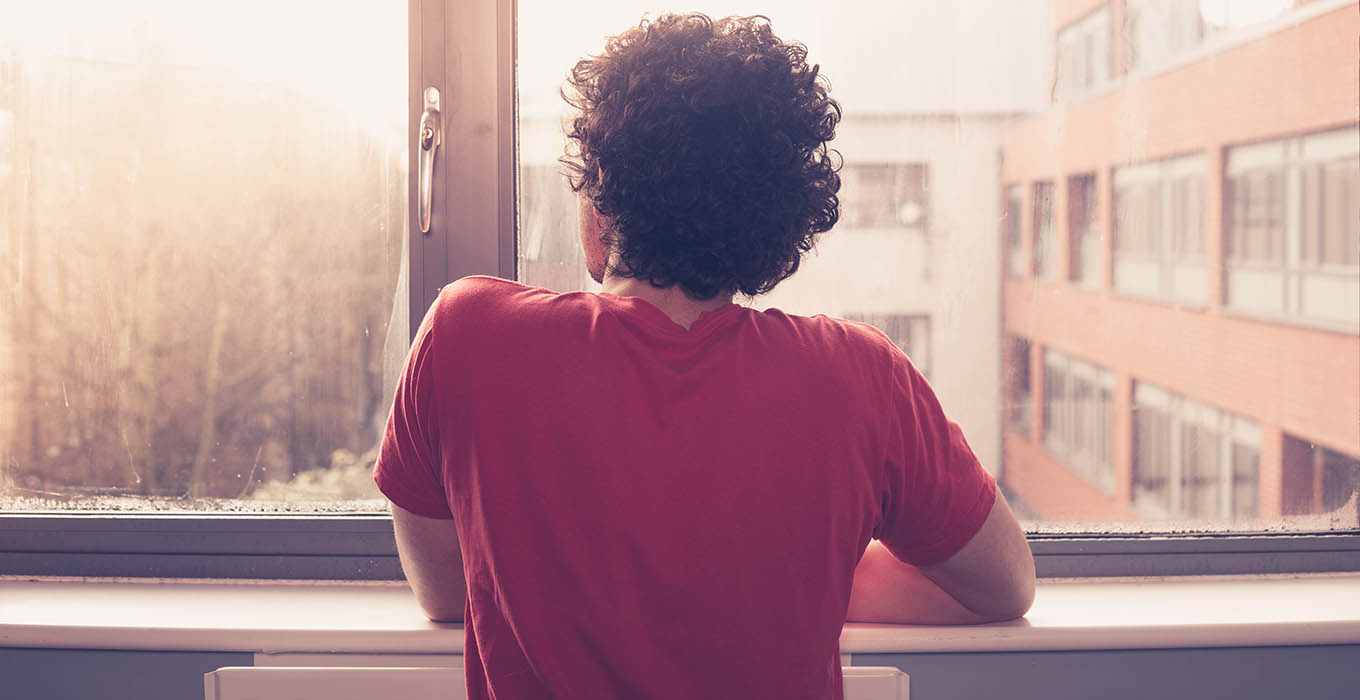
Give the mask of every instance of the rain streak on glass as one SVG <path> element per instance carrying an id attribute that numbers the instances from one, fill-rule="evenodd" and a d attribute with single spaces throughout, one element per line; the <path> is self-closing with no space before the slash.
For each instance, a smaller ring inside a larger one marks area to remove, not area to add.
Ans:
<path id="1" fill-rule="evenodd" d="M 696 4 L 711 16 L 765 14 L 781 39 L 803 41 L 846 112 L 833 147 L 843 155 L 840 219 L 792 278 L 748 305 L 861 320 L 881 327 L 921 368 L 1032 531 L 1316 531 L 1356 529 L 1360 470 L 1360 75 L 1353 53 L 1360 17 L 1345 0 L 965 0 L 935 3 L 882 0 L 847 4 L 845 21 L 827 21 L 825 4 L 802 0 L 754 4 L 737 0 Z M 521 280 L 556 290 L 593 289 L 578 248 L 576 199 L 562 176 L 564 105 L 558 91 L 575 60 L 602 51 L 605 38 L 671 7 L 628 0 L 594 2 L 589 13 L 549 0 L 521 0 L 518 4 L 520 193 L 519 266 Z"/>
<path id="2" fill-rule="evenodd" d="M 368 475 L 394 372 L 407 346 L 405 259 L 407 33 L 405 3 L 346 4 L 344 13 L 318 1 L 207 3 L 169 1 L 18 3 L 4 0 L 0 25 L 0 509 L 374 510 L 383 504 Z"/>

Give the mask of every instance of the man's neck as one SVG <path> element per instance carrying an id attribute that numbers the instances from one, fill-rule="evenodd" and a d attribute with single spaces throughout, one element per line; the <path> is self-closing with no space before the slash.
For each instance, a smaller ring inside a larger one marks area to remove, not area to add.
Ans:
<path id="1" fill-rule="evenodd" d="M 602 284 L 603 291 L 616 296 L 640 298 L 655 306 L 665 313 L 672 321 L 688 330 L 704 312 L 724 306 L 732 302 L 733 296 L 720 294 L 712 299 L 698 300 L 690 296 L 677 284 L 664 288 L 657 288 L 645 281 L 629 278 L 607 275 Z"/>

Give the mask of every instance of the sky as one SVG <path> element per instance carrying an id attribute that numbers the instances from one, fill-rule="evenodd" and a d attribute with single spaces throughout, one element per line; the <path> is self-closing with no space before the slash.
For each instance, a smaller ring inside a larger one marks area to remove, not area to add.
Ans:
<path id="1" fill-rule="evenodd" d="M 562 107 L 557 91 L 569 67 L 580 57 L 602 50 L 605 38 L 664 11 L 698 10 L 712 15 L 765 14 L 780 38 L 804 42 L 848 114 L 1024 111 L 1042 106 L 1045 97 L 1047 1 L 1039 0 L 696 0 L 686 5 L 661 4 L 653 0 L 518 0 L 520 111 L 530 117 L 560 114 Z M 0 0 L 0 46 L 17 43 L 39 52 L 133 61 L 149 37 L 167 52 L 172 63 L 226 67 L 244 80 L 282 82 L 343 107 L 360 123 L 395 127 L 406 118 L 406 0 L 53 0 Z M 1272 15 L 1292 0 L 1198 0 L 1209 21 L 1243 23 Z"/>
<path id="2" fill-rule="evenodd" d="M 832 84 L 833 93 L 850 113 L 1008 111 L 1036 106 L 1042 96 L 1044 0 L 844 0 L 838 3 L 804 0 L 700 0 L 684 6 L 659 4 L 652 0 L 592 0 L 586 4 L 551 0 L 518 0 L 521 111 L 528 116 L 557 114 L 562 107 L 557 91 L 567 70 L 581 56 L 601 50 L 605 37 L 636 24 L 643 15 L 694 9 L 718 16 L 733 14 L 766 14 L 780 38 L 803 41 Z M 405 0 L 235 0 L 229 3 L 188 0 L 123 0 L 117 3 L 89 0 L 0 0 L 0 44 L 17 42 L 36 52 L 134 62 L 150 38 L 177 64 L 226 67 L 244 80 L 283 82 L 342 106 L 360 123 L 388 125 L 404 120 L 407 33 Z"/>
<path id="3" fill-rule="evenodd" d="M 1044 96 L 1044 40 L 1046 3 L 1042 0 L 846 0 L 696 1 L 683 8 L 647 0 L 597 0 L 584 13 L 580 4 L 550 0 L 519 0 L 519 51 L 521 111 L 532 116 L 558 110 L 557 89 L 570 66 L 581 56 L 601 51 L 606 37 L 636 24 L 645 12 L 653 16 L 669 9 L 699 10 L 714 16 L 765 14 L 781 39 L 802 41 L 809 49 L 809 61 L 822 65 L 822 72 L 832 83 L 832 93 L 849 113 L 956 112 L 1015 111 L 1037 107 Z"/>
<path id="4" fill-rule="evenodd" d="M 130 62 L 138 60 L 139 52 L 153 42 L 173 64 L 226 68 L 248 82 L 282 82 L 343 107 L 355 122 L 375 126 L 399 126 L 405 121 L 407 19 L 406 0 L 374 0 L 367 2 L 308 0 L 234 0 L 230 2 L 194 0 L 0 0 L 0 51 L 6 43 L 16 43 L 33 53 Z"/>

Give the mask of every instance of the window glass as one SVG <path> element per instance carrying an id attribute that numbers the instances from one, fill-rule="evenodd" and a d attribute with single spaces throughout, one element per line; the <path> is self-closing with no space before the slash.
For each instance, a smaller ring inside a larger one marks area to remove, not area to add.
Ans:
<path id="1" fill-rule="evenodd" d="M 1254 421 L 1198 402 L 1151 384 L 1139 382 L 1134 391 L 1135 412 L 1141 415 L 1141 428 L 1135 430 L 1133 447 L 1140 473 L 1134 497 L 1134 506 L 1141 509 L 1150 517 L 1174 518 L 1192 521 L 1217 520 L 1243 520 L 1257 515 L 1258 503 L 1249 499 L 1250 495 L 1259 493 L 1260 467 L 1259 463 L 1260 429 Z"/>
<path id="2" fill-rule="evenodd" d="M 1019 185 L 1012 185 L 1006 188 L 1006 196 L 1003 213 L 1003 222 L 1005 234 L 1005 243 L 1007 251 L 1007 269 L 1009 276 L 1018 278 L 1024 276 L 1025 268 L 1023 240 L 1023 188 Z"/>
<path id="3" fill-rule="evenodd" d="M 846 195 L 842 200 L 840 224 L 848 228 L 911 227 L 926 226 L 929 203 L 928 199 L 927 166 L 919 163 L 900 163 L 896 164 L 848 164 L 840 171 Z"/>
<path id="4" fill-rule="evenodd" d="M 1006 370 L 1007 386 L 1008 425 L 1017 433 L 1023 436 L 1030 436 L 1032 422 L 1031 413 L 1032 408 L 1031 394 L 1032 390 L 1031 377 L 1031 348 L 1029 342 L 1022 338 L 1011 336 L 1008 340 L 1007 351 L 1003 364 Z"/>
<path id="5" fill-rule="evenodd" d="M 405 4 L 335 5 L 321 1 L 209 3 L 142 0 L 130 2 L 9 3 L 0 22 L 0 509 L 91 509 L 368 510 L 383 505 L 368 476 L 394 375 L 407 347 L 405 259 L 407 32 Z"/>
<path id="6" fill-rule="evenodd" d="M 1056 42 L 1056 54 L 1055 97 L 1060 100 L 1080 97 L 1101 87 L 1108 81 L 1110 61 L 1109 40 L 1110 29 L 1108 8 L 1102 7 L 1083 19 L 1059 31 Z"/>
<path id="7" fill-rule="evenodd" d="M 1205 162 L 1203 156 L 1186 156 L 1153 162 L 1116 167 L 1114 173 L 1115 219 L 1113 269 L 1115 290 L 1123 294 L 1158 300 L 1175 305 L 1199 306 L 1204 304 L 1207 291 L 1207 271 L 1202 255 L 1204 244 L 1203 230 Z"/>
<path id="8" fill-rule="evenodd" d="M 1034 248 L 1033 253 L 1033 277 L 1043 280 L 1049 280 L 1053 278 L 1056 269 L 1054 231 L 1053 183 L 1049 181 L 1035 182 L 1032 187 Z"/>
<path id="9" fill-rule="evenodd" d="M 1113 456 L 1111 451 L 1113 427 L 1112 387 L 1114 378 L 1108 369 L 1102 368 L 1053 350 L 1046 350 L 1044 358 L 1044 406 L 1042 431 L 1045 447 L 1057 465 L 1087 480 L 1105 493 L 1113 489 Z"/>
<path id="10" fill-rule="evenodd" d="M 1225 184 L 1228 194 L 1225 215 L 1226 256 L 1224 267 L 1227 306 L 1254 315 L 1293 317 L 1302 321 L 1355 329 L 1360 311 L 1360 216 L 1356 215 L 1360 194 L 1360 142 L 1353 127 L 1229 147 L 1226 152 Z"/>
<path id="11" fill-rule="evenodd" d="M 805 0 L 755 4 L 735 0 L 695 5 L 712 16 L 765 13 L 779 37 L 804 41 L 845 111 L 834 146 L 843 158 L 840 220 L 807 257 L 800 271 L 766 296 L 737 300 L 753 307 L 866 319 L 881 326 L 916 358 L 915 334 L 890 330 L 901 319 L 928 318 L 930 382 L 1032 531 L 1306 531 L 1356 529 L 1356 486 L 1349 470 L 1360 450 L 1360 394 L 1341 388 L 1360 385 L 1360 221 L 1356 216 L 1360 93 L 1354 74 L 1354 41 L 1360 18 L 1342 1 L 1130 0 L 1126 3 L 971 0 L 947 3 L 856 2 L 854 23 L 826 22 L 824 6 Z M 560 87 L 575 59 L 602 51 L 605 38 L 669 7 L 635 0 L 605 0 L 584 13 L 543 0 L 518 3 L 520 274 L 523 281 L 561 290 L 598 288 L 582 272 L 570 194 L 556 161 L 564 152 Z"/>
<path id="12" fill-rule="evenodd" d="M 1094 173 L 1069 177 L 1068 206 L 1069 280 L 1092 288 L 1099 282 L 1098 269 L 1100 249 L 1099 194 Z"/>

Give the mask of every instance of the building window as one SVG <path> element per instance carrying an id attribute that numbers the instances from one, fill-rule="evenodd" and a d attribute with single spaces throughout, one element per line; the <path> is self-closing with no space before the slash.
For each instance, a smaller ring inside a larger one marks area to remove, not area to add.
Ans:
<path id="1" fill-rule="evenodd" d="M 1022 279 L 1025 275 L 1025 267 L 1023 243 L 1023 188 L 1019 185 L 1012 185 L 1006 188 L 1006 196 L 1004 216 L 1005 240 L 1007 255 L 1007 270 L 1010 277 Z"/>
<path id="2" fill-rule="evenodd" d="M 1292 138 L 1229 148 L 1225 160 L 1225 303 L 1232 309 L 1354 328 L 1360 324 L 1360 164 L 1360 140 L 1356 139 L 1354 126 L 1336 130 Z"/>
<path id="3" fill-rule="evenodd" d="M 1043 442 L 1047 450 L 1074 472 L 1084 477 L 1108 493 L 1113 490 L 1113 375 L 1111 371 L 1052 350 L 1044 350 Z"/>
<path id="4" fill-rule="evenodd" d="M 1058 32 L 1056 43 L 1056 61 L 1054 98 L 1060 101 L 1080 97 L 1100 88 L 1108 82 L 1110 66 L 1110 25 L 1108 8 L 1103 7 Z"/>
<path id="5" fill-rule="evenodd" d="M 847 165 L 842 171 L 843 186 L 841 191 L 842 207 L 839 225 L 848 228 L 908 228 L 923 229 L 928 225 L 929 209 L 928 167 L 922 163 L 895 163 L 891 164 L 863 164 Z"/>
<path id="6" fill-rule="evenodd" d="M 1068 216 L 1069 280 L 1087 287 L 1094 287 L 1099 281 L 1098 269 L 1100 253 L 1100 234 L 1097 180 L 1094 172 L 1070 177 L 1068 181 Z"/>
<path id="7" fill-rule="evenodd" d="M 1285 515 L 1302 515 L 1335 512 L 1343 509 L 1355 499 L 1360 491 L 1360 457 L 1321 446 L 1285 433 L 1282 448 L 1282 510 Z"/>
<path id="8" fill-rule="evenodd" d="M 1006 353 L 1004 360 L 1007 392 L 1007 422 L 1011 429 L 1027 439 L 1031 437 L 1032 415 L 1031 345 L 1027 339 L 1009 335 L 1007 340 Z"/>
<path id="9" fill-rule="evenodd" d="M 1054 278 L 1056 270 L 1053 212 L 1053 184 L 1050 180 L 1033 183 L 1033 213 L 1032 220 L 1034 236 L 1033 264 L 1032 269 L 1034 278 L 1042 280 L 1050 280 Z"/>
<path id="10" fill-rule="evenodd" d="M 848 320 L 869 324 L 881 331 L 911 359 L 912 363 L 922 375 L 929 379 L 931 366 L 930 337 L 931 329 L 930 316 L 920 314 L 847 313 L 844 317 Z"/>
<path id="11" fill-rule="evenodd" d="M 1138 382 L 1134 389 L 1132 458 L 1133 470 L 1133 506 L 1143 518 L 1242 519 L 1255 517 L 1258 513 L 1260 428 L 1256 422 L 1192 400 L 1145 382 Z"/>
<path id="12" fill-rule="evenodd" d="M 1117 168 L 1114 172 L 1114 234 L 1113 287 L 1121 294 L 1191 306 L 1203 306 L 1207 297 L 1207 274 L 1204 255 L 1204 159 L 1200 156 L 1189 156 Z"/>
<path id="13" fill-rule="evenodd" d="M 1185 0 L 1127 0 L 1125 8 L 1125 25 L 1124 38 L 1126 71 L 1130 73 L 1163 65 L 1200 44 L 1204 36 L 1204 26 L 1198 3 Z"/>
<path id="14" fill-rule="evenodd" d="M 1360 157 L 1344 157 L 1302 166 L 1300 171 L 1302 203 L 1301 261 L 1305 266 L 1322 267 L 1354 267 L 1360 264 Z"/>
<path id="15" fill-rule="evenodd" d="M 1198 0 L 1198 3 L 1184 3 L 1198 6 L 1204 33 L 1208 35 L 1248 26 L 1273 19 L 1299 4 L 1304 4 L 1296 0 Z"/>

